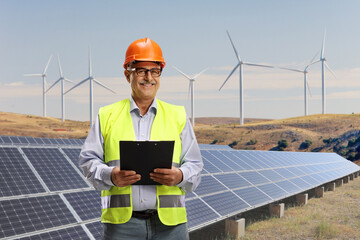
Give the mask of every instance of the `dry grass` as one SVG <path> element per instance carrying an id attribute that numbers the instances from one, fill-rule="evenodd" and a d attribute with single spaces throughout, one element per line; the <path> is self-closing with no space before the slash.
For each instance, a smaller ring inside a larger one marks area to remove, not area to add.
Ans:
<path id="1" fill-rule="evenodd" d="M 360 239 L 360 179 L 358 178 L 338 188 L 333 192 L 326 192 L 323 198 L 311 198 L 306 206 L 297 206 L 286 209 L 284 217 L 280 219 L 276 218 L 272 218 L 268 220 L 258 221 L 247 226 L 246 231 L 246 235 L 242 239 L 252 240 L 259 239 Z"/>
<path id="2" fill-rule="evenodd" d="M 67 119 L 64 123 L 59 119 L 54 118 L 50 117 L 45 117 L 47 118 L 31 115 L 19 114 L 3 112 L 0 112 L 0 135 L 19 136 L 45 137 L 48 138 L 84 138 L 87 136 L 89 128 L 89 122 L 73 121 Z"/>

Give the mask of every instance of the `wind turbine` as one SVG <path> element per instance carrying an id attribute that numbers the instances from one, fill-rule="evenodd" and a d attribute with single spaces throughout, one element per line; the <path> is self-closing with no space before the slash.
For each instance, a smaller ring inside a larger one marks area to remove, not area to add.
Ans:
<path id="1" fill-rule="evenodd" d="M 46 117 L 46 72 L 50 62 L 52 58 L 52 55 L 51 55 L 42 73 L 38 74 L 24 74 L 24 76 L 31 76 L 42 77 L 43 87 L 43 117 Z"/>
<path id="2" fill-rule="evenodd" d="M 174 66 L 172 67 L 176 69 L 176 70 L 188 79 L 189 79 L 189 91 L 191 94 L 191 122 L 193 127 L 195 124 L 194 104 L 194 83 L 196 78 L 201 74 L 207 70 L 209 68 L 207 68 L 203 70 L 199 73 L 192 77 L 192 78 L 190 77 Z"/>
<path id="3" fill-rule="evenodd" d="M 334 72 L 332 71 L 328 65 L 327 66 L 325 55 L 324 57 L 325 43 L 326 32 L 325 30 L 323 40 L 321 52 L 319 61 L 321 61 L 322 67 L 322 114 L 325 114 L 326 112 L 326 94 L 325 77 L 325 65 L 329 71 L 335 76 Z"/>
<path id="4" fill-rule="evenodd" d="M 242 61 L 235 47 L 228 31 L 227 30 L 227 34 L 229 38 L 236 56 L 238 63 L 234 68 L 226 79 L 223 83 L 219 89 L 219 92 L 231 76 L 236 70 L 238 67 L 239 69 L 239 82 L 240 88 L 239 86 L 240 105 L 240 125 L 243 125 L 244 123 L 244 117 L 243 98 L 243 65 L 254 66 L 259 67 L 274 68 L 273 66 L 267 65 L 256 64 Z"/>
<path id="5" fill-rule="evenodd" d="M 117 93 L 115 92 L 108 87 L 104 85 L 97 80 L 96 80 L 92 74 L 92 65 L 91 50 L 89 46 L 89 75 L 88 77 L 77 84 L 64 93 L 65 94 L 69 92 L 79 86 L 88 81 L 89 81 L 90 87 L 90 93 L 89 91 L 90 99 L 90 126 L 92 126 L 93 122 L 93 82 L 114 93 L 115 94 Z"/>
<path id="6" fill-rule="evenodd" d="M 314 61 L 314 60 L 318 54 L 319 53 L 317 53 L 310 62 L 310 63 L 305 66 L 304 70 L 301 70 L 289 68 L 279 67 L 281 69 L 288 70 L 296 72 L 299 72 L 304 74 L 304 108 L 305 116 L 309 115 L 308 114 L 308 100 L 307 91 L 308 89 L 311 96 L 311 93 L 307 78 L 308 68 L 312 65 L 320 61 L 321 60 Z"/>
<path id="7" fill-rule="evenodd" d="M 58 80 L 50 86 L 46 92 L 46 93 L 54 86 L 59 82 L 60 82 L 61 86 L 61 110 L 62 122 L 64 122 L 65 118 L 65 109 L 64 92 L 64 81 L 70 82 L 71 83 L 76 84 L 76 83 L 64 77 L 63 74 L 61 65 L 59 57 L 59 55 L 56 57 L 58 58 L 58 62 L 59 72 L 60 76 Z"/>

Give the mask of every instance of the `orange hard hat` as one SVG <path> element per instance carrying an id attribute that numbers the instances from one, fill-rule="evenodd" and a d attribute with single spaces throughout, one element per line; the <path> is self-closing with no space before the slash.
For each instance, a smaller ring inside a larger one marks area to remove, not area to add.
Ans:
<path id="1" fill-rule="evenodd" d="M 127 64 L 133 61 L 148 61 L 159 62 L 162 69 L 163 68 L 165 67 L 165 63 L 160 46 L 157 43 L 152 40 L 148 38 L 143 38 L 145 39 L 141 39 L 137 40 L 130 44 L 126 52 L 126 55 L 125 60 L 123 65 L 125 69 L 127 68 Z"/>

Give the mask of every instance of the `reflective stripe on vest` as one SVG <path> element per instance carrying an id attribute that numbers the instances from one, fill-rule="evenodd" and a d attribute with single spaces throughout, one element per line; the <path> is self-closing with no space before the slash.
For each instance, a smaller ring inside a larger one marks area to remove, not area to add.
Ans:
<path id="1" fill-rule="evenodd" d="M 130 113 L 130 104 L 129 99 L 127 99 L 99 109 L 99 115 L 101 131 L 104 139 L 104 155 L 105 163 L 111 166 L 120 166 L 119 141 L 124 140 L 132 141 L 136 140 Z M 176 106 L 157 100 L 157 112 L 152 125 L 150 140 L 175 140 L 173 159 L 173 166 L 180 167 L 181 143 L 180 135 L 186 123 L 186 114 L 184 108 Z M 156 185 L 157 193 L 157 205 L 159 217 L 163 224 L 168 225 L 175 225 L 186 222 L 185 193 L 182 189 L 176 186 L 169 187 L 162 185 Z M 102 222 L 107 223 L 119 224 L 127 222 L 131 218 L 132 212 L 131 186 L 125 187 L 113 187 L 108 191 L 102 191 Z"/>
<path id="2" fill-rule="evenodd" d="M 160 195 L 159 198 L 159 207 L 162 208 L 166 208 L 181 207 L 185 207 L 185 195 L 177 196 L 179 195 Z"/>
<path id="3" fill-rule="evenodd" d="M 121 195 L 110 195 L 101 197 L 101 201 L 102 209 L 110 208 L 129 207 L 131 206 L 130 199 L 130 195 L 128 194 L 123 194 Z"/>

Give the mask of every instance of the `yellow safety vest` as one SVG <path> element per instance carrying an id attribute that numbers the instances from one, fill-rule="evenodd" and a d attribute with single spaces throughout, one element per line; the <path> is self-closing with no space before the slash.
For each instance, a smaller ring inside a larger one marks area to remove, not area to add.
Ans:
<path id="1" fill-rule="evenodd" d="M 136 140 L 130 112 L 130 103 L 129 98 L 104 107 L 99 110 L 99 116 L 101 132 L 104 140 L 104 162 L 110 166 L 118 166 L 120 158 L 119 149 L 119 140 L 129 141 Z M 173 105 L 157 100 L 157 112 L 152 125 L 150 136 L 150 140 L 175 140 L 173 159 L 173 166 L 179 167 L 181 151 L 181 142 L 180 135 L 186 123 L 186 114 L 183 107 Z M 133 209 L 131 192 L 131 186 L 125 187 L 113 187 L 109 190 L 102 191 L 101 195 L 102 209 L 101 222 L 106 223 L 119 224 L 127 222 L 131 218 Z M 186 222 L 187 221 L 185 205 L 185 193 L 181 188 L 174 186 L 157 185 L 157 207 L 159 218 L 163 224 L 171 226 Z"/>

